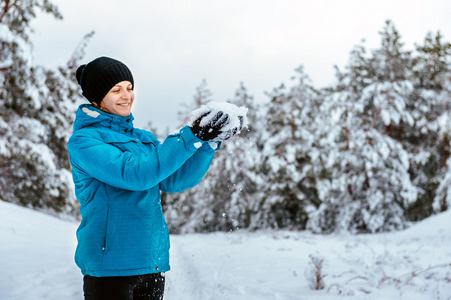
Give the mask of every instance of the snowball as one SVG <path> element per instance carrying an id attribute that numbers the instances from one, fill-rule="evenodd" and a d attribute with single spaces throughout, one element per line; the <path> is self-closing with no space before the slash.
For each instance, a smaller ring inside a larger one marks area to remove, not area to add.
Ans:
<path id="1" fill-rule="evenodd" d="M 221 129 L 221 132 L 225 134 L 230 131 L 236 128 L 241 129 L 247 126 L 248 122 L 246 114 L 247 114 L 248 108 L 241 106 L 241 107 L 225 102 L 218 102 L 210 101 L 206 105 L 202 105 L 199 109 L 193 111 L 191 115 L 191 126 L 193 121 L 197 119 L 201 116 L 207 114 L 201 121 L 200 125 L 204 126 L 210 122 L 220 111 L 229 116 L 229 123 Z M 241 128 L 240 116 L 243 120 L 243 124 Z M 237 134 L 241 133 L 239 129 L 236 133 Z"/>
<path id="2" fill-rule="evenodd" d="M 198 149 L 202 146 L 202 142 L 196 142 L 195 144 L 194 142 L 194 147 Z"/>

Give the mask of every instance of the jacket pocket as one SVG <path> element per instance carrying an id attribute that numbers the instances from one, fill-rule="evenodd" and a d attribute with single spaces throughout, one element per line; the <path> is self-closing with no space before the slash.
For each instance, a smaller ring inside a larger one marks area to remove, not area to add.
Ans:
<path id="1" fill-rule="evenodd" d="M 120 134 L 114 133 L 116 134 L 112 134 L 104 136 L 104 139 L 105 143 L 112 145 L 119 149 L 123 152 L 127 151 L 131 152 L 135 152 L 137 149 L 137 143 L 139 142 L 131 137 Z"/>
<path id="2" fill-rule="evenodd" d="M 108 239 L 109 233 L 108 235 L 109 225 L 110 206 L 111 205 L 107 205 L 106 217 L 105 224 L 105 231 L 103 243 L 101 251 L 102 251 L 103 257 L 103 265 L 105 268 L 105 257 L 109 249 L 108 246 Z"/>

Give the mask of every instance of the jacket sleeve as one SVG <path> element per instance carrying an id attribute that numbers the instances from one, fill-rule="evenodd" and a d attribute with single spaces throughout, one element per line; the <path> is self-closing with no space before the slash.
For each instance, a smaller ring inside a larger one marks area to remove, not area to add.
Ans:
<path id="1" fill-rule="evenodd" d="M 203 144 L 197 152 L 192 156 L 174 173 L 166 179 L 160 183 L 160 190 L 169 193 L 177 193 L 186 190 L 195 186 L 200 182 L 207 172 L 213 159 L 215 152 L 215 150 L 210 146 L 208 142 L 203 142 Z M 219 145 L 217 145 L 216 149 L 219 149 Z"/>
<path id="2" fill-rule="evenodd" d="M 69 141 L 68 146 L 72 166 L 106 184 L 122 189 L 138 191 L 149 189 L 158 184 L 179 169 L 198 149 L 195 145 L 202 141 L 195 136 L 188 127 L 184 127 L 177 134 L 169 135 L 162 144 L 158 144 L 155 150 L 145 153 L 134 153 L 126 151 L 124 152 L 114 146 L 107 144 L 101 137 L 94 134 L 86 134 L 86 132 L 75 132 Z"/>

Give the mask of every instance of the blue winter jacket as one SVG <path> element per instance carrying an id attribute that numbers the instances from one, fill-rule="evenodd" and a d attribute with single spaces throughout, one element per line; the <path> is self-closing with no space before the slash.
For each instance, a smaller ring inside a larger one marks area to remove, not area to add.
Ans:
<path id="1" fill-rule="evenodd" d="M 152 133 L 132 127 L 133 116 L 125 117 L 106 113 L 88 104 L 79 106 L 74 124 L 74 132 L 68 143 L 71 164 L 76 196 L 81 205 L 80 210 L 82 220 L 77 232 L 78 245 L 76 250 L 75 259 L 83 274 L 99 277 L 140 275 L 150 273 L 169 271 L 169 236 L 160 201 L 160 190 L 173 193 L 188 189 L 199 183 L 209 168 L 215 152 L 209 143 L 198 139 L 187 126 L 175 134 L 169 135 L 162 144 Z"/>

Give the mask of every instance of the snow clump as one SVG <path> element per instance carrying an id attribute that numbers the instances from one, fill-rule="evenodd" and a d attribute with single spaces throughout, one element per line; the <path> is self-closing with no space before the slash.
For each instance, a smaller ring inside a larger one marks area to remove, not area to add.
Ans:
<path id="1" fill-rule="evenodd" d="M 229 121 L 222 129 L 221 127 L 221 132 L 225 133 L 232 132 L 235 130 L 238 130 L 233 134 L 239 134 L 243 128 L 247 127 L 248 123 L 246 113 L 247 115 L 248 108 L 244 107 L 243 106 L 239 107 L 230 103 L 225 102 L 221 102 L 210 101 L 206 105 L 202 105 L 199 109 L 194 110 L 191 114 L 191 124 L 197 119 L 203 115 L 208 114 L 201 120 L 200 125 L 203 126 L 209 124 L 212 120 L 220 111 L 229 116 Z M 241 125 L 240 117 L 243 120 Z"/>

